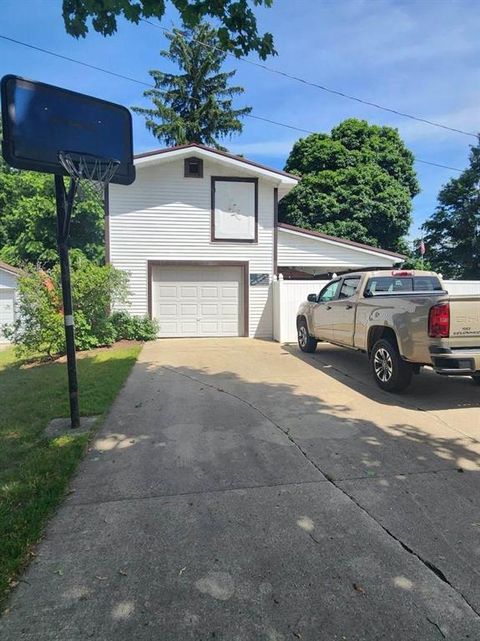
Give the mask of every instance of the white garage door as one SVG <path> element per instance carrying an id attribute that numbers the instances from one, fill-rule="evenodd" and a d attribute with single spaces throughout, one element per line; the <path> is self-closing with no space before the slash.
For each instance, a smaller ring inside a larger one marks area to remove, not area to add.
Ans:
<path id="1" fill-rule="evenodd" d="M 243 334 L 243 268 L 235 266 L 154 266 L 152 273 L 152 311 L 159 324 L 159 337 L 175 337 L 238 336 Z"/>
<path id="2" fill-rule="evenodd" d="M 6 342 L 6 338 L 3 336 L 2 329 L 3 324 L 12 324 L 14 320 L 14 292 L 9 290 L 10 291 L 4 291 L 0 290 L 0 343 Z"/>

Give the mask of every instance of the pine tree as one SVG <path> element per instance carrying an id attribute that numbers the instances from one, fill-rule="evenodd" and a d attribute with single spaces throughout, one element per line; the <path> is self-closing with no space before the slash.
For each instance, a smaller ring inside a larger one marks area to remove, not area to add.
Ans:
<path id="1" fill-rule="evenodd" d="M 153 104 L 153 108 L 133 107 L 133 111 L 145 116 L 146 126 L 158 139 L 168 145 L 177 145 L 195 142 L 222 149 L 218 139 L 230 136 L 234 133 L 240 133 L 243 128 L 240 118 L 251 111 L 250 106 L 235 110 L 232 105 L 234 97 L 244 92 L 242 87 L 228 85 L 230 79 L 235 75 L 236 71 L 222 72 L 221 68 L 227 54 L 220 47 L 220 42 L 216 30 L 206 24 L 202 24 L 192 30 L 182 31 L 175 29 L 173 35 L 166 35 L 170 41 L 169 49 L 160 52 L 161 56 L 177 65 L 182 73 L 172 74 L 156 70 L 149 71 L 155 82 L 155 87 L 144 92 L 144 96 L 150 98 Z"/>
<path id="2" fill-rule="evenodd" d="M 421 226 L 425 233 L 424 240 L 426 247 L 426 255 L 434 269 L 442 273 L 445 278 L 476 279 L 480 278 L 480 144 L 470 150 L 470 166 L 457 178 L 451 179 L 447 184 L 443 186 L 438 196 L 438 206 L 433 215 Z"/>

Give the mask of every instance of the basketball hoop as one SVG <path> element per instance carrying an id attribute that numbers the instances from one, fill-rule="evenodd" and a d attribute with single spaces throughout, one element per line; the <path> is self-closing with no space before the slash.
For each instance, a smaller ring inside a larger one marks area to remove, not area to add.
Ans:
<path id="1" fill-rule="evenodd" d="M 8 165 L 17 169 L 54 174 L 57 226 L 57 243 L 61 274 L 63 310 L 67 364 L 71 427 L 79 428 L 80 419 L 75 349 L 75 335 L 69 257 L 69 236 L 77 186 L 86 194 L 105 196 L 105 185 L 109 183 L 131 185 L 135 179 L 132 133 L 132 119 L 129 110 L 121 105 L 44 83 L 29 80 L 10 74 L 3 77 L 0 82 L 1 117 L 3 133 L 1 152 Z M 71 176 L 70 185 L 65 185 L 64 174 Z"/>
<path id="2" fill-rule="evenodd" d="M 82 190 L 82 185 L 88 185 L 93 192 L 103 197 L 105 185 L 109 183 L 117 171 L 121 163 L 119 160 L 90 154 L 67 151 L 60 151 L 58 154 L 59 161 L 67 173 L 73 178 L 79 181 L 79 185 Z"/>

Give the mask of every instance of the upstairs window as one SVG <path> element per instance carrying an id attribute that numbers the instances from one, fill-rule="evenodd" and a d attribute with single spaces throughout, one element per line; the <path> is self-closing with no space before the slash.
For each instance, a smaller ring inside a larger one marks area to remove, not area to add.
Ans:
<path id="1" fill-rule="evenodd" d="M 184 160 L 184 178 L 203 178 L 203 160 L 195 157 L 191 157 Z"/>
<path id="2" fill-rule="evenodd" d="M 212 190 L 211 237 L 211 241 L 236 242 L 257 242 L 258 238 L 258 179 L 254 178 L 230 177 L 214 177 L 212 179 Z"/>

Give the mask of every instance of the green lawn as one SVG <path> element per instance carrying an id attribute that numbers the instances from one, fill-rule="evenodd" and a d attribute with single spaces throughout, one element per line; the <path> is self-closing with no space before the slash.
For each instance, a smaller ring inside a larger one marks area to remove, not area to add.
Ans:
<path id="1" fill-rule="evenodd" d="M 64 494 L 69 480 L 85 450 L 87 437 L 69 435 L 49 441 L 43 436 L 43 431 L 51 418 L 69 415 L 66 373 L 66 363 L 54 362 L 28 366 L 15 358 L 13 350 L 0 351 L 0 603 L 6 595 L 13 579 L 29 559 L 33 546 L 40 538 L 45 522 Z M 123 344 L 107 350 L 92 351 L 78 359 L 78 372 L 81 415 L 103 415 L 111 405 L 132 367 L 140 350 L 139 344 Z"/>

